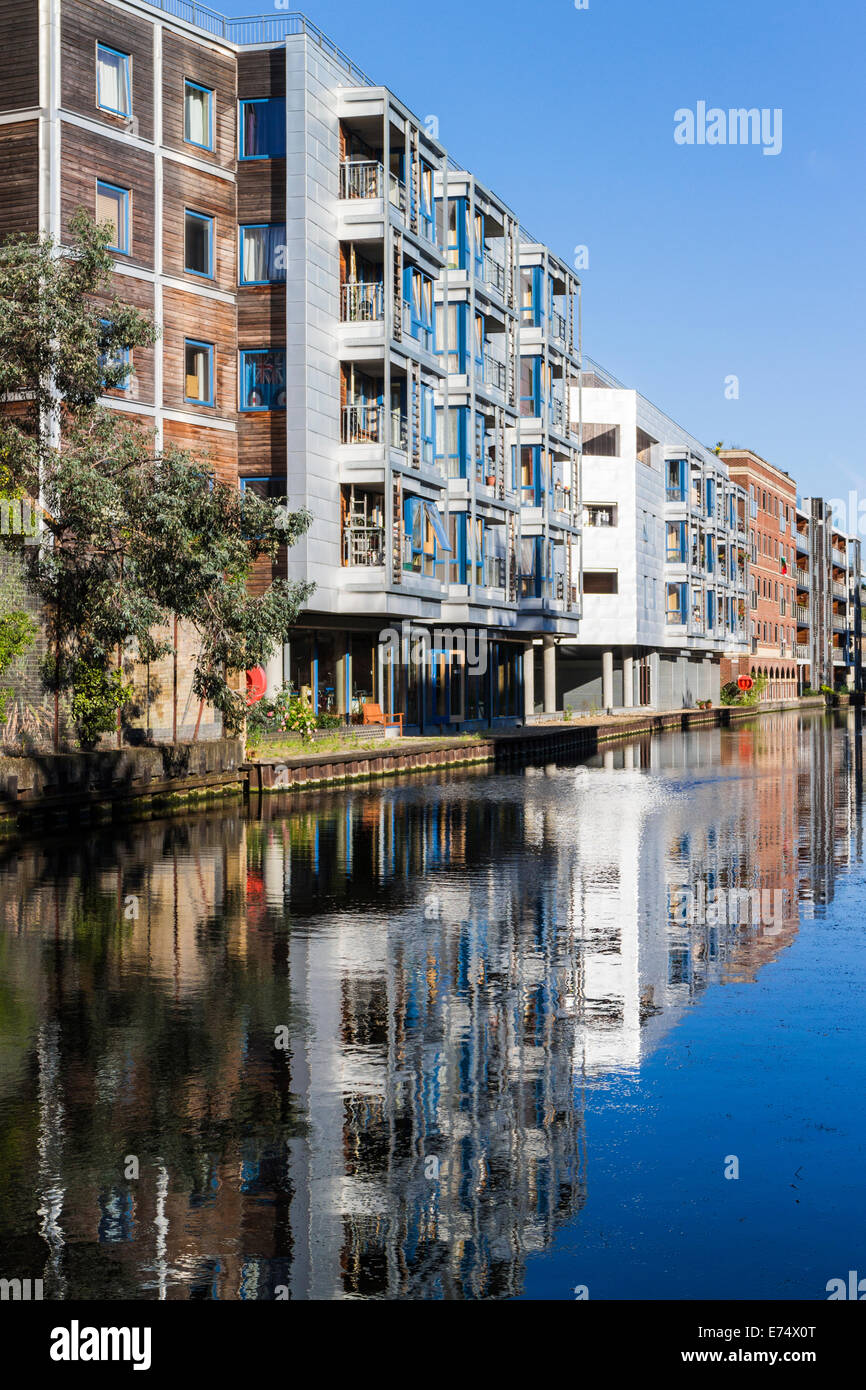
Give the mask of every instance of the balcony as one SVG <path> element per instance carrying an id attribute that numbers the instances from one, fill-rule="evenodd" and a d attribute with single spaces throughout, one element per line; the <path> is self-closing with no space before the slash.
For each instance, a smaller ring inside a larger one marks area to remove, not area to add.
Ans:
<path id="1" fill-rule="evenodd" d="M 505 288 L 505 272 L 504 267 L 494 260 L 489 254 L 485 253 L 483 259 L 483 273 L 484 282 L 500 296 L 504 298 Z"/>
<path id="2" fill-rule="evenodd" d="M 384 197 L 386 188 L 389 201 L 404 214 L 406 210 L 406 187 L 396 175 L 384 169 L 380 162 L 368 160 L 348 160 L 342 162 L 340 168 L 340 190 L 339 195 L 341 199 L 379 199 Z"/>
<path id="3" fill-rule="evenodd" d="M 343 531 L 343 564 L 349 566 L 377 567 L 385 565 L 385 535 L 384 528 L 373 526 L 354 526 Z"/>
<path id="4" fill-rule="evenodd" d="M 843 633 L 847 632 L 847 622 L 844 617 L 834 614 L 832 618 L 832 628 L 834 632 Z"/>
<path id="5" fill-rule="evenodd" d="M 566 336 L 566 321 L 563 315 L 555 311 L 551 311 L 550 316 L 550 336 L 558 341 L 565 342 Z"/>
<path id="6" fill-rule="evenodd" d="M 795 655 L 797 659 L 805 661 L 809 660 L 809 655 L 808 646 L 804 644 L 796 644 L 795 649 Z"/>
<path id="7" fill-rule="evenodd" d="M 483 379 L 485 384 L 503 394 L 506 390 L 506 368 L 504 364 L 486 353 L 483 360 Z"/>
<path id="8" fill-rule="evenodd" d="M 506 581 L 505 556 L 485 556 L 480 567 L 481 573 L 480 584 L 484 587 L 489 588 L 504 589 Z"/>
<path id="9" fill-rule="evenodd" d="M 378 282 L 362 283 L 345 283 L 341 288 L 341 321 L 354 323 L 383 321 L 384 316 L 384 285 Z"/>
<path id="10" fill-rule="evenodd" d="M 833 547 L 831 550 L 831 558 L 833 563 L 843 568 L 847 568 L 847 557 L 845 552 Z"/>
<path id="11" fill-rule="evenodd" d="M 553 501 L 554 509 L 558 511 L 569 512 L 571 509 L 571 497 L 570 490 L 560 485 L 555 485 L 553 492 Z"/>
<path id="12" fill-rule="evenodd" d="M 343 444 L 384 444 L 385 438 L 386 410 L 378 404 L 354 404 L 343 407 L 341 440 Z M 398 410 L 392 410 L 390 414 L 391 418 L 391 446 L 405 452 L 408 446 L 408 419 Z"/>
<path id="13" fill-rule="evenodd" d="M 808 572 L 798 567 L 796 571 L 796 581 L 799 586 L 808 589 L 810 586 L 810 581 Z"/>
<path id="14" fill-rule="evenodd" d="M 798 624 L 805 626 L 809 624 L 809 612 L 807 606 L 800 604 L 795 604 L 795 614 Z"/>
<path id="15" fill-rule="evenodd" d="M 832 586 L 832 592 L 835 597 L 846 601 L 848 596 L 846 585 L 843 583 L 834 582 Z"/>
<path id="16" fill-rule="evenodd" d="M 565 410 L 563 402 L 559 397 L 552 397 L 550 401 L 550 425 L 560 433 L 564 433 L 565 429 Z"/>

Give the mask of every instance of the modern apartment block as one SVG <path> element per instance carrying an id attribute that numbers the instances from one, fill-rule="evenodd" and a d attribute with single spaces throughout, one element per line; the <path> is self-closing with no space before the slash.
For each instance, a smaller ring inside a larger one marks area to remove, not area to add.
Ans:
<path id="1" fill-rule="evenodd" d="M 703 698 L 718 701 L 723 656 L 748 652 L 746 617 L 748 570 L 745 491 L 729 474 L 726 464 L 632 388 L 628 389 L 597 364 L 587 360 L 582 376 L 581 402 L 573 389 L 572 415 L 582 408 L 584 533 L 583 608 L 579 639 L 562 647 L 559 664 L 560 704 L 579 709 L 642 706 L 665 708 L 692 705 Z"/>
<path id="2" fill-rule="evenodd" d="M 797 636 L 796 655 L 800 689 L 826 686 L 862 690 L 862 574 L 860 537 L 850 536 L 835 522 L 831 505 L 823 498 L 799 498 L 796 517 L 797 530 L 796 609 Z"/>
<path id="3" fill-rule="evenodd" d="M 525 229 L 510 208 L 454 160 L 392 91 L 375 84 L 300 14 L 235 20 L 176 0 L 25 0 L 16 7 L 4 0 L 0 9 L 0 160 L 7 192 L 0 214 L 0 233 L 45 231 L 63 242 L 79 205 L 112 227 L 113 293 L 153 315 L 161 334 L 154 349 L 135 351 L 128 389 L 107 394 L 104 404 L 152 424 L 158 438 L 209 455 L 220 479 L 309 508 L 313 526 L 274 572 L 315 581 L 317 591 L 267 673 L 271 692 L 287 683 L 320 710 L 356 717 L 364 700 L 403 713 L 406 727 L 424 730 L 514 722 L 535 709 L 535 657 L 545 709 L 555 706 L 554 644 L 578 632 L 580 581 L 579 430 L 569 422 L 569 390 L 579 377 L 578 278 Z M 270 562 L 255 575 L 259 590 L 272 579 Z"/>

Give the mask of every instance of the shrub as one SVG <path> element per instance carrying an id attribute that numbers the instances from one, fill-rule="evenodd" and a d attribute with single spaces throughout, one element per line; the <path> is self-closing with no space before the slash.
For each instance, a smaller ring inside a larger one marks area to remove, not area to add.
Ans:
<path id="1" fill-rule="evenodd" d="M 97 664 L 90 664 L 82 660 L 76 663 L 72 678 L 72 699 L 71 710 L 82 747 L 91 748 L 95 746 L 101 733 L 110 732 L 116 728 L 118 711 L 128 702 L 133 689 L 132 685 L 124 681 L 122 671 L 109 671 Z"/>

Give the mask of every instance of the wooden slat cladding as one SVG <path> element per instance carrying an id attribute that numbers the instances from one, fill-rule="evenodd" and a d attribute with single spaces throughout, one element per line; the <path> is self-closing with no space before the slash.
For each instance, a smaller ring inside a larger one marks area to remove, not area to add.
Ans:
<path id="1" fill-rule="evenodd" d="M 163 426 L 164 441 L 186 450 L 198 457 L 207 456 L 220 480 L 235 487 L 237 483 L 237 436 L 231 431 L 210 429 L 206 427 L 165 419 Z"/>
<path id="2" fill-rule="evenodd" d="M 130 386 L 128 392 L 114 391 L 107 394 L 120 401 L 127 400 L 149 405 L 154 404 L 154 348 L 138 347 L 132 351 L 134 372 L 130 380 Z M 152 282 L 120 274 L 114 274 L 107 294 L 96 297 L 98 303 L 108 305 L 115 296 L 125 304 L 138 308 L 152 317 L 154 309 L 154 288 Z"/>
<path id="3" fill-rule="evenodd" d="M 203 296 L 166 288 L 163 298 L 163 354 L 164 402 L 166 406 L 206 416 L 237 419 L 237 376 L 236 311 L 233 304 L 226 304 Z M 196 405 L 185 400 L 184 341 L 186 337 L 214 344 L 215 406 Z"/>
<path id="4" fill-rule="evenodd" d="M 237 168 L 237 216 L 239 224 L 248 224 L 286 222 L 286 162 L 284 158 L 268 160 L 240 161 Z"/>
<path id="5" fill-rule="evenodd" d="M 287 470 L 287 436 L 285 411 L 269 411 L 265 412 L 238 412 L 238 464 L 240 475 L 250 477 L 272 477 L 281 479 L 284 487 Z"/>
<path id="6" fill-rule="evenodd" d="M 0 0 L 0 111 L 17 111 L 39 106 L 38 12 L 38 0 Z"/>
<path id="7" fill-rule="evenodd" d="M 235 206 L 235 184 L 166 159 L 163 166 L 163 238 L 164 272 L 233 292 L 237 283 L 237 226 Z M 214 279 L 202 282 L 201 277 L 184 271 L 184 211 L 188 209 L 214 217 Z"/>
<path id="8" fill-rule="evenodd" d="M 129 11 L 88 0 L 61 0 L 61 102 L 67 109 L 100 121 L 117 130 L 139 135 L 145 139 L 153 140 L 153 24 L 136 18 Z M 96 45 L 98 41 L 131 56 L 132 113 L 130 118 L 114 115 L 98 107 L 96 101 Z"/>
<path id="9" fill-rule="evenodd" d="M 131 237 L 129 263 L 150 268 L 154 266 L 154 156 L 104 136 L 64 123 L 61 138 L 61 233 L 63 241 L 69 240 L 69 219 L 78 206 L 82 206 L 94 217 L 96 206 L 96 183 L 99 179 L 131 190 Z"/>
<path id="10" fill-rule="evenodd" d="M 251 348 L 272 346 L 283 347 L 286 342 L 286 292 L 285 285 L 240 287 L 237 298 L 238 310 L 238 348 Z"/>
<path id="11" fill-rule="evenodd" d="M 250 593 L 257 597 L 265 593 L 277 578 L 287 578 L 286 549 L 281 547 L 276 563 L 272 562 L 269 557 L 263 556 L 254 562 L 248 581 L 247 587 Z"/>
<path id="12" fill-rule="evenodd" d="M 181 37 L 164 28 L 163 36 L 163 144 L 168 148 L 180 151 L 209 163 L 233 170 L 236 157 L 237 83 L 235 61 L 229 57 L 222 57 L 213 50 L 191 39 Z M 213 90 L 214 150 L 209 152 L 184 141 L 184 84 L 185 78 Z"/>
<path id="13" fill-rule="evenodd" d="M 38 122 L 0 124 L 0 165 L 3 171 L 3 189 L 0 198 L 0 239 L 14 232 L 35 233 L 38 229 Z"/>
<path id="14" fill-rule="evenodd" d="M 239 99 L 251 99 L 273 97 L 284 97 L 286 93 L 286 54 L 284 48 L 275 48 L 270 50 L 239 53 L 237 60 L 237 91 Z"/>

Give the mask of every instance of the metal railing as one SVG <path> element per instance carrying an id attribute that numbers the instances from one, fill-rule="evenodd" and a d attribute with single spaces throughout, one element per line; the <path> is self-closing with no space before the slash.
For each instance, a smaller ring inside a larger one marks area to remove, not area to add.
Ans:
<path id="1" fill-rule="evenodd" d="M 801 644 L 795 644 L 795 655 L 797 659 L 804 660 L 809 660 L 809 655 L 808 646 Z"/>
<path id="2" fill-rule="evenodd" d="M 560 485 L 555 485 L 553 492 L 553 501 L 554 509 L 560 511 L 570 511 L 571 507 L 571 497 L 570 490 Z"/>
<path id="3" fill-rule="evenodd" d="M 506 389 L 506 365 L 489 355 L 485 353 L 483 361 L 483 378 L 485 383 L 500 392 L 504 393 Z"/>
<path id="4" fill-rule="evenodd" d="M 343 160 L 340 166 L 340 184 L 339 195 L 341 199 L 374 199 L 383 197 L 385 169 L 380 162 L 372 160 Z"/>
<path id="5" fill-rule="evenodd" d="M 563 315 L 555 311 L 551 311 L 550 318 L 550 336 L 560 341 L 565 341 L 566 335 L 566 321 Z"/>
<path id="6" fill-rule="evenodd" d="M 348 565 L 370 567 L 382 566 L 385 562 L 385 528 L 372 526 L 352 526 L 345 529 L 343 537 L 343 564 Z"/>
<path id="7" fill-rule="evenodd" d="M 845 618 L 838 616 L 834 614 L 832 620 L 832 628 L 834 632 L 843 633 L 847 631 L 847 622 Z"/>
<path id="8" fill-rule="evenodd" d="M 344 444 L 384 443 L 385 409 L 377 404 L 358 404 L 344 406 L 342 416 L 342 440 Z M 398 411 L 391 411 L 391 445 L 405 452 L 408 444 L 408 419 Z"/>
<path id="9" fill-rule="evenodd" d="M 304 34 L 341 66 L 357 86 L 376 86 L 375 82 L 314 24 L 299 12 L 290 12 L 284 15 L 257 15 L 234 18 L 224 15 L 206 6 L 187 0 L 146 0 L 151 7 L 237 46 L 282 43 L 287 37 Z"/>
<path id="10" fill-rule="evenodd" d="M 501 296 L 505 294 L 505 269 L 486 252 L 483 257 L 484 279 L 485 283 L 496 291 Z"/>
<path id="11" fill-rule="evenodd" d="M 847 567 L 847 557 L 844 551 L 842 551 L 835 547 L 832 547 L 831 552 L 832 561 L 841 567 Z"/>
<path id="12" fill-rule="evenodd" d="M 795 614 L 797 622 L 805 625 L 809 623 L 809 614 L 808 609 L 805 605 L 799 604 L 795 604 Z"/>
<path id="13" fill-rule="evenodd" d="M 796 580 L 802 587 L 809 588 L 810 584 L 809 576 L 808 572 L 799 567 L 796 569 Z"/>
<path id="14" fill-rule="evenodd" d="M 550 418 L 552 426 L 562 432 L 564 429 L 565 413 L 563 401 L 557 397 L 552 397 L 550 401 Z"/>
<path id="15" fill-rule="evenodd" d="M 846 585 L 842 583 L 834 582 L 832 588 L 834 596 L 838 597 L 842 599 L 847 599 L 848 594 Z"/>
<path id="16" fill-rule="evenodd" d="M 378 282 L 345 283 L 341 288 L 341 321 L 346 322 L 370 322 L 381 321 L 384 317 L 384 285 Z"/>

